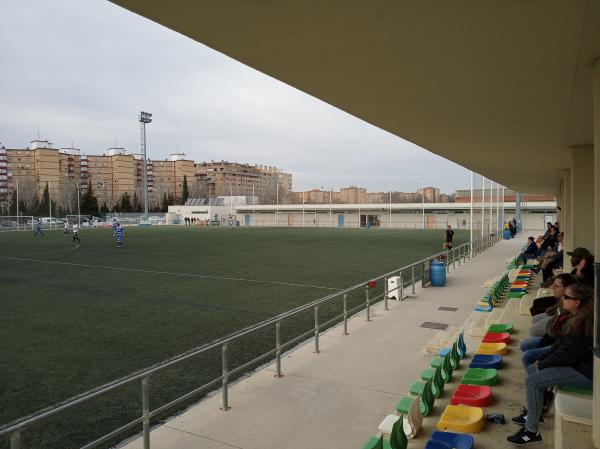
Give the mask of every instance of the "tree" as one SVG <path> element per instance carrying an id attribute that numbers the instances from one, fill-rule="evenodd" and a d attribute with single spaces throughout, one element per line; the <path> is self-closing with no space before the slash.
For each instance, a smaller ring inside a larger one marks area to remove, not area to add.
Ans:
<path id="1" fill-rule="evenodd" d="M 82 214 L 97 216 L 99 211 L 98 206 L 98 202 L 97 198 L 93 194 L 92 184 L 90 183 L 85 193 L 81 199 L 80 208 Z"/>
<path id="2" fill-rule="evenodd" d="M 163 197 L 161 203 L 161 212 L 168 212 L 169 199 L 168 198 L 166 193 L 163 193 Z"/>
<path id="3" fill-rule="evenodd" d="M 17 197 L 16 190 L 12 190 L 9 201 L 9 215 L 17 215 Z"/>
<path id="4" fill-rule="evenodd" d="M 130 194 L 126 192 L 121 195 L 119 208 L 121 212 L 132 212 L 133 210 Z"/>
<path id="5" fill-rule="evenodd" d="M 105 201 L 100 208 L 99 213 L 100 211 L 101 216 L 102 216 L 109 213 L 110 212 L 108 207 Z"/>
<path id="6" fill-rule="evenodd" d="M 136 191 L 133 196 L 132 205 L 133 212 L 142 212 L 143 208 Z"/>
<path id="7" fill-rule="evenodd" d="M 182 206 L 186 202 L 189 196 L 188 186 L 187 179 L 187 175 L 184 175 L 183 181 L 182 194 Z"/>

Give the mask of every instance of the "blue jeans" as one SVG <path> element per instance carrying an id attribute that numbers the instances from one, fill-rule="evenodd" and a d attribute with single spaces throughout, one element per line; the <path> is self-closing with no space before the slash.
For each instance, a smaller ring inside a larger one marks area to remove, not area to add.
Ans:
<path id="1" fill-rule="evenodd" d="M 561 385 L 579 388 L 592 388 L 593 384 L 591 380 L 586 377 L 574 368 L 566 366 L 551 367 L 538 371 L 529 373 L 525 381 L 527 404 L 527 417 L 525 427 L 528 431 L 537 433 L 539 422 L 542 412 L 543 400 L 545 391 L 554 386 Z"/>
<path id="2" fill-rule="evenodd" d="M 520 346 L 521 351 L 523 352 L 536 348 L 538 344 L 541 339 L 541 337 L 531 337 L 525 339 L 521 341 Z"/>

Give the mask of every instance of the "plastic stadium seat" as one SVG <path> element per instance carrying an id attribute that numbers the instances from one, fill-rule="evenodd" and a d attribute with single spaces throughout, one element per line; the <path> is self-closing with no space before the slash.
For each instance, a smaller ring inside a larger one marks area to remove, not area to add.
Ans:
<path id="1" fill-rule="evenodd" d="M 459 336 L 457 341 L 458 343 L 458 349 L 459 355 L 461 359 L 465 357 L 467 350 L 466 343 L 465 345 L 464 338 L 464 331 L 459 334 Z"/>
<path id="2" fill-rule="evenodd" d="M 489 326 L 488 331 L 488 332 L 497 333 L 501 333 L 506 332 L 511 334 L 514 333 L 514 329 L 513 324 L 505 323 L 507 324 L 503 324 L 497 323 L 499 324 L 493 324 Z"/>
<path id="3" fill-rule="evenodd" d="M 451 359 L 450 357 L 446 357 L 442 365 L 441 376 L 444 383 L 446 383 L 450 380 L 452 376 L 453 370 L 451 363 Z"/>
<path id="4" fill-rule="evenodd" d="M 502 356 L 498 355 L 477 354 L 473 358 L 468 368 L 488 368 L 501 369 L 503 360 Z"/>
<path id="5" fill-rule="evenodd" d="M 447 348 L 441 348 L 438 353 L 439 358 L 440 357 L 444 357 L 447 356 L 450 352 L 451 348 L 445 347 Z"/>
<path id="6" fill-rule="evenodd" d="M 474 444 L 473 437 L 467 434 L 459 434 L 451 432 L 445 432 L 433 431 L 429 440 L 425 443 L 424 449 L 472 449 Z"/>
<path id="7" fill-rule="evenodd" d="M 421 396 L 418 396 L 412 403 L 403 425 L 403 432 L 409 440 L 415 438 L 422 426 L 423 416 L 420 410 L 419 404 L 420 402 Z"/>
<path id="8" fill-rule="evenodd" d="M 440 419 L 437 424 L 437 429 L 443 431 L 448 429 L 460 432 L 471 433 L 476 433 L 482 431 L 484 424 L 484 416 L 483 409 L 477 407 L 465 406 L 461 405 L 457 406 L 452 405 L 448 405 L 445 409 Z"/>
<path id="9" fill-rule="evenodd" d="M 512 292 L 512 291 L 507 295 L 507 299 L 520 299 L 527 293 L 523 292 Z"/>
<path id="10" fill-rule="evenodd" d="M 461 384 L 478 385 L 483 385 L 492 386 L 498 384 L 498 374 L 496 369 L 488 368 L 490 369 L 478 368 L 468 368 L 465 373 L 461 381 Z"/>
<path id="11" fill-rule="evenodd" d="M 434 368 L 438 368 L 436 367 L 442 366 L 443 362 L 444 362 L 444 358 L 440 357 L 436 357 L 438 358 L 433 359 L 431 363 L 431 367 Z"/>
<path id="12" fill-rule="evenodd" d="M 403 418 L 401 415 L 398 420 L 394 423 L 389 439 L 384 439 L 384 436 L 379 437 L 371 437 L 362 447 L 362 449 L 406 449 L 408 441 L 403 429 Z"/>
<path id="13" fill-rule="evenodd" d="M 439 366 L 436 370 L 433 377 L 431 381 L 424 381 L 420 380 L 412 383 L 409 390 L 411 394 L 416 395 L 422 395 L 426 386 L 427 382 L 431 382 L 431 391 L 434 397 L 436 398 L 440 396 L 443 390 L 444 384 L 443 379 L 441 374 L 442 366 Z"/>
<path id="14" fill-rule="evenodd" d="M 489 332 L 484 335 L 484 336 L 482 340 L 484 343 L 504 343 L 508 344 L 510 342 L 511 338 L 510 334 L 508 333 L 493 333 Z"/>
<path id="15" fill-rule="evenodd" d="M 428 416 L 433 408 L 435 398 L 434 397 L 431 389 L 432 381 L 428 381 L 424 387 L 423 392 L 420 396 L 419 407 L 420 411 L 423 416 Z M 396 405 L 396 410 L 403 415 L 407 415 L 409 412 L 412 404 L 415 399 L 412 397 L 407 396 L 401 398 Z"/>
<path id="16" fill-rule="evenodd" d="M 465 384 L 459 384 L 456 388 L 452 395 L 450 403 L 453 405 L 463 404 L 478 407 L 486 407 L 490 404 L 492 397 L 492 389 L 488 386 L 469 385 Z"/>
<path id="17" fill-rule="evenodd" d="M 508 351 L 506 343 L 481 343 L 477 349 L 476 354 L 500 355 L 507 355 Z"/>

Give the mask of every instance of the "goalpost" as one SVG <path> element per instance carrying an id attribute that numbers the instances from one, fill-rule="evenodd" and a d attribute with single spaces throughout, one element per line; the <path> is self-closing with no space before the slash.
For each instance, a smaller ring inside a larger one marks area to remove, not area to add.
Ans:
<path id="1" fill-rule="evenodd" d="M 0 230 L 34 230 L 34 216 L 22 216 L 0 216 Z"/>

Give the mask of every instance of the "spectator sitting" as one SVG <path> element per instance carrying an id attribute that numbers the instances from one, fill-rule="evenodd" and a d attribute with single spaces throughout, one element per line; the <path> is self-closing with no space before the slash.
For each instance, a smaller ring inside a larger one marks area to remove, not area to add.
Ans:
<path id="1" fill-rule="evenodd" d="M 544 236 L 544 238 L 541 244 L 541 248 L 540 255 L 543 257 L 547 251 L 554 251 L 558 244 L 558 229 L 552 225 L 551 226 L 550 233 Z"/>
<path id="2" fill-rule="evenodd" d="M 550 236 L 552 229 L 553 226 L 551 222 L 548 222 L 546 223 L 547 227 L 544 234 L 544 238 L 548 238 L 546 237 Z"/>
<path id="3" fill-rule="evenodd" d="M 564 234 L 562 231 L 558 236 L 558 242 L 557 253 L 550 255 L 546 253 L 541 265 L 541 269 L 543 274 L 543 281 L 545 282 L 549 280 L 553 275 L 553 270 L 558 268 L 562 268 L 563 266 L 564 249 L 563 245 L 564 239 Z"/>
<path id="4" fill-rule="evenodd" d="M 519 259 L 525 262 L 529 259 L 534 259 L 537 257 L 538 253 L 538 247 L 535 241 L 534 237 L 529 236 L 528 239 L 527 246 L 523 253 L 519 254 Z"/>
<path id="5" fill-rule="evenodd" d="M 520 415 L 512 419 L 513 423 L 523 426 L 517 433 L 507 438 L 508 442 L 515 445 L 521 445 L 541 443 L 543 438 L 538 432 L 538 427 L 542 417 L 544 398 L 550 388 L 561 385 L 579 388 L 592 389 L 593 357 L 593 292 L 589 287 L 578 283 L 567 287 L 562 303 L 566 318 L 562 319 L 556 332 L 556 340 L 548 350 L 539 355 L 536 362 L 527 367 L 528 374 L 525 381 L 527 406 Z"/>
<path id="6" fill-rule="evenodd" d="M 587 285 L 592 288 L 594 287 L 594 276 L 593 269 L 594 257 L 587 248 L 579 247 L 567 253 L 571 258 L 571 264 L 573 268 L 571 272 L 578 280 L 580 282 Z"/>
<path id="7" fill-rule="evenodd" d="M 555 307 L 562 298 L 567 287 L 577 282 L 576 278 L 570 274 L 566 273 L 562 273 L 555 278 L 552 286 L 553 290 L 553 296 L 543 297 L 535 299 L 530 310 L 532 317 L 532 325 L 529 330 L 530 337 L 541 337 L 546 333 L 547 323 L 553 318 L 557 311 Z"/>

